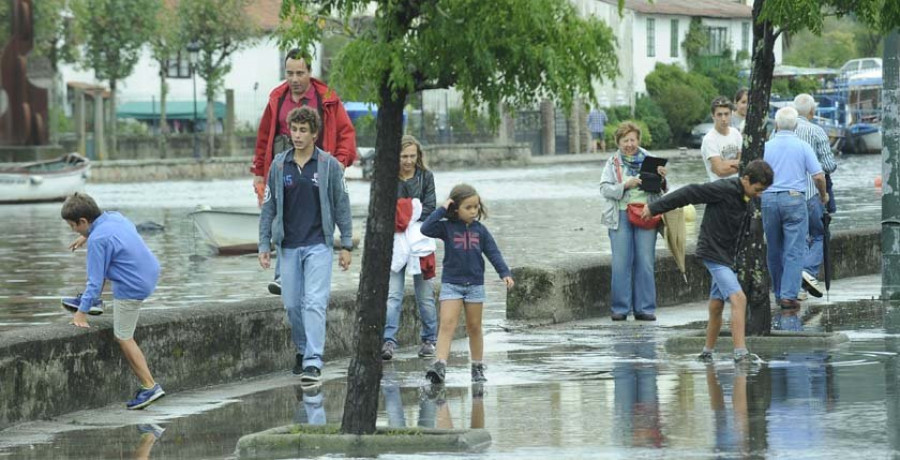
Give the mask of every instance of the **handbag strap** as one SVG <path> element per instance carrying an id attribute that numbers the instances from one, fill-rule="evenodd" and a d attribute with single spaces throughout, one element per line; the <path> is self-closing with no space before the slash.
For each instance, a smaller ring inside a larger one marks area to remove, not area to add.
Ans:
<path id="1" fill-rule="evenodd" d="M 616 153 L 614 157 L 614 163 L 616 171 L 617 178 L 619 183 L 623 182 L 622 178 L 621 169 L 621 165 L 619 159 L 618 153 Z"/>

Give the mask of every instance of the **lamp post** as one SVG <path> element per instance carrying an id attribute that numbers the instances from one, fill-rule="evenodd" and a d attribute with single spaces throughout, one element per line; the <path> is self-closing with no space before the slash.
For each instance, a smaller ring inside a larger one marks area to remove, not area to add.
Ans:
<path id="1" fill-rule="evenodd" d="M 195 40 L 188 43 L 186 47 L 189 54 L 190 63 L 190 67 L 193 83 L 193 156 L 196 160 L 200 159 L 199 141 L 197 129 L 197 98 L 196 75 L 196 68 L 200 46 L 198 42 Z"/>

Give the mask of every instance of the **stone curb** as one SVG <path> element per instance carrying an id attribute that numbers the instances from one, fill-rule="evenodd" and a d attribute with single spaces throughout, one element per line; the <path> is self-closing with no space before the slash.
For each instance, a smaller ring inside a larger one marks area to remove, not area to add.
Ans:
<path id="1" fill-rule="evenodd" d="M 338 425 L 313 426 L 309 425 L 287 425 L 243 436 L 238 441 L 236 451 L 238 458 L 280 458 L 286 456 L 319 456 L 332 453 L 340 453 L 350 457 L 367 456 L 376 456 L 383 453 L 426 452 L 476 452 L 486 449 L 492 442 L 490 434 L 486 429 L 473 429 L 469 430 L 453 429 L 448 430 L 413 428 L 377 428 L 375 435 L 361 435 L 341 434 Z"/>

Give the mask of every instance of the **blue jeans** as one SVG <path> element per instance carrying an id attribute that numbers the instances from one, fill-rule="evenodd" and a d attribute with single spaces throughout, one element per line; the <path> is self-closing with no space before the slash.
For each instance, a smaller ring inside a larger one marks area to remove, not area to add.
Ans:
<path id="1" fill-rule="evenodd" d="M 801 285 L 801 273 L 807 250 L 808 216 L 805 193 L 788 191 L 767 193 L 762 194 L 762 216 L 765 235 L 768 247 L 767 256 L 768 267 L 776 299 L 796 299 Z"/>
<path id="2" fill-rule="evenodd" d="M 331 284 L 333 251 L 323 243 L 299 248 L 282 248 L 282 299 L 290 321 L 292 340 L 297 348 L 297 353 L 303 355 L 303 367 L 313 366 L 322 370 L 326 327 L 326 309 L 329 301 Z"/>
<path id="3" fill-rule="evenodd" d="M 609 230 L 612 255 L 611 308 L 613 314 L 635 314 L 653 314 L 656 308 L 656 293 L 654 271 L 657 230 L 642 229 L 632 225 L 628 220 L 626 211 L 620 209 L 618 230 Z"/>
<path id="4" fill-rule="evenodd" d="M 816 276 L 824 259 L 824 245 L 825 231 L 824 224 L 822 220 L 823 214 L 823 206 L 818 195 L 807 200 L 808 220 L 808 235 L 807 239 L 808 247 L 808 251 L 803 263 L 805 271 Z"/>
<path id="5" fill-rule="evenodd" d="M 413 275 L 415 295 L 422 327 L 420 336 L 422 341 L 436 342 L 436 314 L 433 279 L 425 280 L 422 274 Z M 405 282 L 405 267 L 398 272 L 391 271 L 387 304 L 387 310 L 384 334 L 384 341 L 391 341 L 397 343 L 395 336 L 400 324 L 400 319 L 402 311 L 402 304 L 405 292 L 404 286 Z"/>

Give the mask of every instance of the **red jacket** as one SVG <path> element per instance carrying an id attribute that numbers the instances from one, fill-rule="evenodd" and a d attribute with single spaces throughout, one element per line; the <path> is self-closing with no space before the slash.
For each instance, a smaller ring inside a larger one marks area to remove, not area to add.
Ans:
<path id="1" fill-rule="evenodd" d="M 342 164 L 347 167 L 353 164 L 357 156 L 355 130 L 339 97 L 321 81 L 311 77 L 311 84 L 321 98 L 323 118 L 322 141 L 321 145 L 323 150 L 331 154 Z M 268 104 L 264 112 L 259 126 L 255 151 L 250 171 L 256 176 L 261 176 L 267 181 L 269 168 L 274 155 L 271 152 L 275 137 L 277 124 L 273 122 L 277 117 L 279 106 L 279 101 L 289 90 L 289 86 L 286 81 L 271 91 Z"/>

